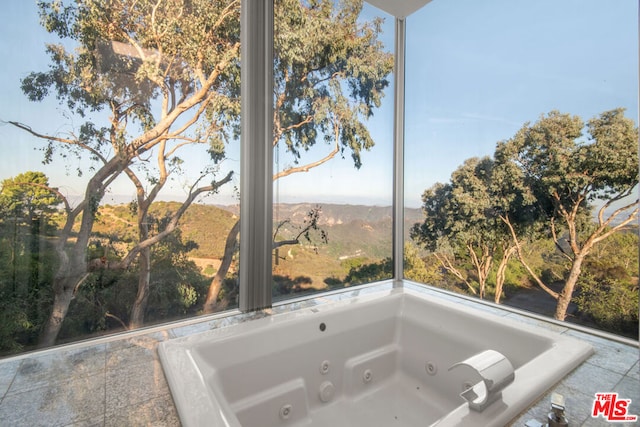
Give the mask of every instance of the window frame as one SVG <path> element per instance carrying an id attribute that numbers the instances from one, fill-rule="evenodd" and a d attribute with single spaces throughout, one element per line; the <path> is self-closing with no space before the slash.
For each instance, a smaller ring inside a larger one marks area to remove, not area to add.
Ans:
<path id="1" fill-rule="evenodd" d="M 274 0 L 243 0 L 241 8 L 241 62 L 242 66 L 241 95 L 241 132 L 240 228 L 239 309 L 244 312 L 272 307 L 272 237 L 273 215 L 273 90 Z M 395 16 L 394 84 L 393 145 L 392 256 L 393 274 L 392 279 L 394 287 L 403 287 L 404 273 L 404 143 L 405 53 L 405 17 Z"/>

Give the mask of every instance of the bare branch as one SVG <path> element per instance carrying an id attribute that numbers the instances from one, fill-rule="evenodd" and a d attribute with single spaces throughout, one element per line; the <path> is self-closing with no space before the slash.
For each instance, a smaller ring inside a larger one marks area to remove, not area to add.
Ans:
<path id="1" fill-rule="evenodd" d="M 112 314 L 107 311 L 105 314 L 105 317 L 111 318 L 117 321 L 125 330 L 129 330 L 129 328 L 120 318 L 115 315 Z"/>
<path id="2" fill-rule="evenodd" d="M 99 152 L 93 148 L 84 143 L 80 142 L 76 139 L 70 139 L 57 137 L 49 135 L 43 134 L 33 131 L 31 127 L 21 123 L 13 121 L 3 122 L 8 123 L 25 131 L 38 138 L 48 140 L 65 144 L 70 145 L 75 145 L 80 147 L 88 151 L 99 159 L 104 163 L 108 163 L 107 162 L 106 158 Z"/>
<path id="3" fill-rule="evenodd" d="M 593 238 L 591 242 L 594 244 L 605 239 L 616 232 L 620 230 L 635 220 L 637 216 L 639 211 L 637 206 L 629 215 L 627 218 L 601 235 Z M 635 203 L 619 209 L 611 216 L 601 228 L 602 229 L 608 225 L 613 218 L 612 217 L 629 208 L 635 204 L 639 203 L 636 201 Z"/>
<path id="4" fill-rule="evenodd" d="M 614 202 L 619 200 L 629 195 L 632 192 L 630 191 L 621 192 L 615 197 L 610 200 L 601 207 L 598 212 L 598 221 L 600 226 L 606 226 L 610 224 L 618 215 L 634 206 L 634 205 L 638 205 L 639 201 L 637 198 L 634 202 L 620 208 L 615 211 L 604 221 L 604 216 L 605 212 Z M 635 211 L 637 214 L 637 207 Z M 633 213 L 629 215 L 633 215 Z"/>
<path id="5" fill-rule="evenodd" d="M 296 167 L 292 167 L 279 172 L 273 175 L 273 179 L 274 181 L 278 179 L 295 173 L 302 172 L 307 172 L 312 169 L 325 163 L 332 159 L 339 151 L 339 144 L 338 140 L 336 140 L 334 148 L 328 155 L 321 159 L 315 162 L 309 163 L 305 165 Z"/>
<path id="6" fill-rule="evenodd" d="M 560 295 L 544 284 L 537 274 L 536 275 L 525 260 L 522 252 L 522 248 L 508 215 L 504 216 L 500 215 L 501 220 L 507 225 L 510 231 L 514 244 L 515 244 L 517 257 L 530 275 L 542 289 L 554 298 L 559 299 Z"/>
<path id="7" fill-rule="evenodd" d="M 124 268 L 128 267 L 140 251 L 157 243 L 176 229 L 179 221 L 186 210 L 199 195 L 206 192 L 216 191 L 218 188 L 231 181 L 233 174 L 232 170 L 221 181 L 215 182 L 210 185 L 197 188 L 190 192 L 188 196 L 175 213 L 171 217 L 165 229 L 161 232 L 139 243 L 133 248 L 129 252 L 122 261 L 113 264 L 108 267 L 112 268 Z"/>
<path id="8" fill-rule="evenodd" d="M 449 258 L 445 255 L 437 253 L 432 253 L 435 257 L 440 263 L 444 269 L 448 271 L 463 282 L 474 295 L 478 294 L 475 289 L 462 274 L 453 264 Z"/>

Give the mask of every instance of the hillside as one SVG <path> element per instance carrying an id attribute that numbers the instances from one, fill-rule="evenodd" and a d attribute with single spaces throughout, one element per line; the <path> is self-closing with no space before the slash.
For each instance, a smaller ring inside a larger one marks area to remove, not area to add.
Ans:
<path id="1" fill-rule="evenodd" d="M 319 227 L 327 234 L 328 241 L 325 245 L 317 232 L 310 233 L 311 242 L 304 241 L 299 245 L 291 245 L 280 248 L 275 265 L 275 273 L 294 278 L 302 278 L 307 287 L 322 288 L 327 278 L 341 278 L 348 273 L 350 267 L 361 262 L 375 262 L 391 256 L 392 232 L 392 207 L 355 205 L 302 203 L 276 205 L 274 211 L 274 223 L 289 220 L 278 236 L 278 240 L 291 237 L 302 227 L 309 210 L 320 207 Z M 219 206 L 194 204 L 187 211 L 179 223 L 183 241 L 192 240 L 198 247 L 188 254 L 203 270 L 210 266 L 217 267 L 222 256 L 228 232 L 237 219 L 238 206 Z M 118 236 L 122 241 L 131 242 L 135 240 L 135 217 L 128 204 L 101 206 L 95 232 L 103 236 Z M 157 220 L 176 211 L 180 205 L 176 202 L 158 202 L 153 204 L 151 212 Z M 410 226 L 421 219 L 420 209 L 408 209 L 405 214 L 406 233 Z M 207 273 L 212 274 L 211 268 Z"/>
<path id="2" fill-rule="evenodd" d="M 186 211 L 179 223 L 183 241 L 191 240 L 197 244 L 197 248 L 190 252 L 190 256 L 205 258 L 219 258 L 223 256 L 225 242 L 228 232 L 237 219 L 236 215 L 229 211 L 210 205 L 192 204 Z M 94 227 L 95 232 L 102 235 L 118 235 L 122 239 L 129 242 L 134 240 L 137 232 L 135 216 L 129 205 L 105 205 L 100 207 L 98 219 Z M 159 220 L 172 214 L 179 208 L 180 204 L 176 202 L 157 202 L 152 205 L 150 212 L 155 219 Z"/>

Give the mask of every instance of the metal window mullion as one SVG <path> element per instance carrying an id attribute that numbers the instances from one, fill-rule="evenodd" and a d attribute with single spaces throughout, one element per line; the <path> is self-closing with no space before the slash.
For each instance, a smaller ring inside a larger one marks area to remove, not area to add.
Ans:
<path id="1" fill-rule="evenodd" d="M 273 129 L 273 105 L 272 101 L 273 73 L 273 1 L 257 0 L 241 0 L 241 7 L 241 158 L 240 162 L 241 170 L 240 186 L 241 192 L 240 219 L 239 309 L 243 311 L 251 311 L 271 306 L 272 249 L 273 155 L 272 141 Z"/>
<path id="2" fill-rule="evenodd" d="M 394 74 L 394 132 L 393 155 L 394 163 L 393 174 L 393 267 L 394 287 L 402 287 L 402 281 L 404 277 L 404 160 L 404 137 L 405 111 L 404 107 L 405 93 L 405 42 L 406 38 L 405 19 L 395 18 L 395 55 Z"/>

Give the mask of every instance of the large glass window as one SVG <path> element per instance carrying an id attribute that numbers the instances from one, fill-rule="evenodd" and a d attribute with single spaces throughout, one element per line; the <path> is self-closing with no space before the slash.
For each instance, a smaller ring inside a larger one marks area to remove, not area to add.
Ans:
<path id="1" fill-rule="evenodd" d="M 5 24 L 0 30 L 2 100 L 0 108 L 0 274 L 0 356 L 234 307 L 238 304 L 240 77 L 240 1 L 155 2 L 123 0 L 111 2 L 44 1 L 35 5 L 15 0 L 4 6 Z M 636 337 L 638 324 L 638 240 L 636 191 L 638 179 L 638 72 L 637 5 L 633 1 L 517 2 L 508 1 L 434 0 L 408 18 L 405 109 L 405 277 L 469 295 Z M 272 280 L 275 299 L 391 278 L 393 274 L 393 68 L 394 18 L 358 1 L 275 1 L 273 124 L 274 173 L 273 180 Z"/>
<path id="2" fill-rule="evenodd" d="M 0 38 L 3 62 L 1 69 L 0 143 L 0 319 L 0 355 L 229 308 L 236 305 L 237 240 L 239 159 L 240 9 L 239 1 L 177 1 L 157 2 L 124 0 L 108 2 L 43 1 L 39 3 L 12 1 L 2 5 L 5 19 Z"/>
<path id="3" fill-rule="evenodd" d="M 328 2 L 310 2 L 295 0 L 277 0 L 275 4 L 274 133 L 274 217 L 273 298 L 297 295 L 391 278 L 392 230 L 392 187 L 393 97 L 392 75 L 393 61 L 393 18 L 370 6 L 354 1 Z"/>
<path id="4" fill-rule="evenodd" d="M 406 168 L 406 217 L 418 218 L 406 243 L 412 255 L 405 276 L 457 292 L 634 337 L 638 336 L 638 230 L 637 226 L 638 140 L 638 38 L 637 1 L 497 1 L 435 0 L 407 19 Z"/>

